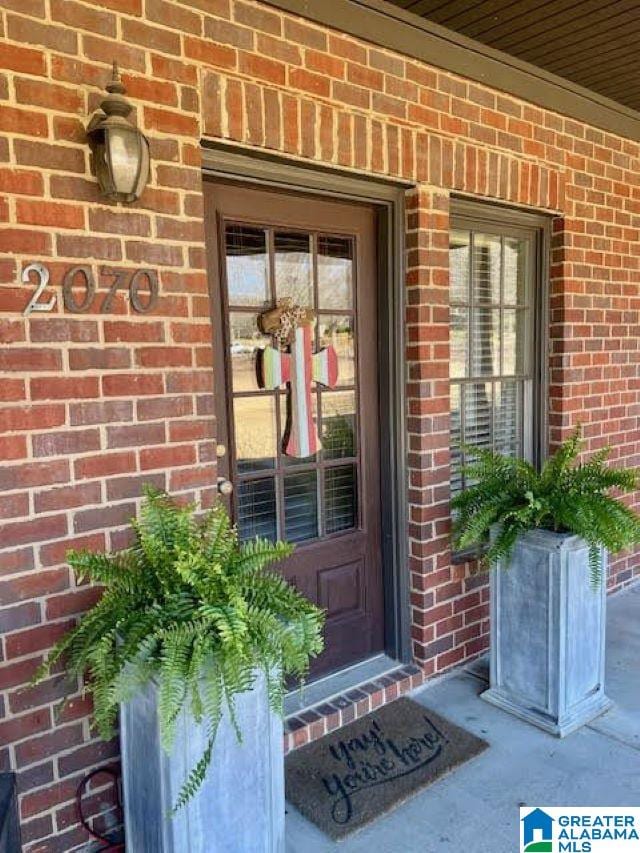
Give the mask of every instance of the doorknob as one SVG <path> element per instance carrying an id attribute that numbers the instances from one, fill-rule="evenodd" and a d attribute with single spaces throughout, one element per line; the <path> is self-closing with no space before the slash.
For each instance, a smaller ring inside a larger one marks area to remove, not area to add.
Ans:
<path id="1" fill-rule="evenodd" d="M 224 496 L 229 496 L 233 491 L 233 486 L 232 482 L 223 477 L 219 477 L 217 481 L 217 486 L 218 492 Z"/>

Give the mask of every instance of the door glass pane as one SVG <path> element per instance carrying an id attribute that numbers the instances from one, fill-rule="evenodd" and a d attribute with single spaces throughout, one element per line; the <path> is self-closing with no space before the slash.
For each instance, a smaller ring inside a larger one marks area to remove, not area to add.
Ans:
<path id="1" fill-rule="evenodd" d="M 500 313 L 498 309 L 482 306 L 475 306 L 473 310 L 471 352 L 471 376 L 487 376 L 500 374 Z"/>
<path id="2" fill-rule="evenodd" d="M 354 456 L 356 452 L 356 403 L 354 391 L 338 392 L 330 392 L 324 391 L 321 396 L 322 418 L 322 442 L 325 459 L 334 459 Z"/>
<path id="3" fill-rule="evenodd" d="M 462 378 L 467 375 L 468 365 L 469 331 L 469 309 L 465 307 L 451 307 L 450 312 L 450 374 L 451 378 Z"/>
<path id="4" fill-rule="evenodd" d="M 265 306 L 270 300 L 269 295 L 266 235 L 263 229 L 237 225 L 227 225 L 225 230 L 227 283 L 229 304 L 233 306 Z"/>
<path id="5" fill-rule="evenodd" d="M 355 465 L 346 465 L 326 469 L 325 474 L 324 507 L 326 532 L 329 534 L 355 527 L 357 520 L 357 478 Z"/>
<path id="6" fill-rule="evenodd" d="M 526 285 L 527 275 L 527 241 L 513 238 L 504 238 L 504 303 L 512 305 L 517 304 L 524 305 L 527 301 Z"/>
<path id="7" fill-rule="evenodd" d="M 240 482 L 237 487 L 237 521 L 238 533 L 241 540 L 246 541 L 257 536 L 274 541 L 278 538 L 277 525 L 275 480 L 271 477 Z"/>
<path id="8" fill-rule="evenodd" d="M 234 401 L 234 414 L 237 468 L 239 473 L 274 468 L 276 453 L 276 432 L 275 397 L 266 396 L 236 397 Z"/>
<path id="9" fill-rule="evenodd" d="M 256 351 L 270 343 L 270 338 L 259 331 L 257 324 L 257 314 L 242 312 L 231 312 L 229 316 L 229 339 L 232 382 L 234 392 L 259 390 L 256 375 Z"/>
<path id="10" fill-rule="evenodd" d="M 353 260 L 353 241 L 351 237 L 321 236 L 318 239 L 318 299 L 320 308 L 332 310 L 348 309 L 352 308 Z"/>
<path id="11" fill-rule="evenodd" d="M 300 542 L 318 537 L 318 511 L 317 474 L 316 470 L 302 472 L 287 474 L 284 478 L 284 497 L 285 535 L 286 539 L 292 542 Z"/>
<path id="12" fill-rule="evenodd" d="M 461 302 L 466 303 L 470 302 L 469 285 L 470 232 L 453 230 L 450 236 L 450 298 L 452 302 Z"/>
<path id="13" fill-rule="evenodd" d="M 355 384 L 355 351 L 353 318 L 348 316 L 341 316 L 323 315 L 319 318 L 318 325 L 320 348 L 333 346 L 338 356 L 338 375 L 337 386 L 343 386 Z"/>
<path id="14" fill-rule="evenodd" d="M 275 232 L 275 264 L 276 298 L 290 297 L 294 303 L 302 307 L 314 307 L 311 271 L 310 234 L 295 232 Z"/>
<path id="15" fill-rule="evenodd" d="M 472 297 L 474 302 L 486 302 L 499 303 L 500 297 L 501 238 L 496 236 L 475 233 L 473 244 L 473 272 Z"/>
<path id="16" fill-rule="evenodd" d="M 527 369 L 525 356 L 526 350 L 526 310 L 505 309 L 503 313 L 503 374 L 507 376 L 514 375 L 523 375 Z"/>

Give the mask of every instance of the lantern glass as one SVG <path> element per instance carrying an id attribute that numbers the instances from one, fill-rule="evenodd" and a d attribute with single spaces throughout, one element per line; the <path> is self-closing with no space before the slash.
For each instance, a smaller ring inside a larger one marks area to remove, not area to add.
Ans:
<path id="1" fill-rule="evenodd" d="M 139 185 L 144 158 L 143 149 L 147 147 L 142 142 L 141 135 L 136 128 L 124 125 L 110 126 L 105 133 L 105 157 L 110 174 L 110 182 L 112 186 L 112 193 L 122 200 L 132 200 L 135 196 Z M 148 152 L 146 166 L 148 175 Z"/>

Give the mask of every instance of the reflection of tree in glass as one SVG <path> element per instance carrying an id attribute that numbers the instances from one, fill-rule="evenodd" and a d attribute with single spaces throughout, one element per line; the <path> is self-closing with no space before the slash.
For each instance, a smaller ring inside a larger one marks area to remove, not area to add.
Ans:
<path id="1" fill-rule="evenodd" d="M 327 457 L 332 458 L 341 458 L 355 456 L 354 425 L 355 417 L 352 413 L 351 415 L 336 415 L 324 421 L 323 444 L 324 451 Z"/>
<path id="2" fill-rule="evenodd" d="M 294 302 L 302 307 L 314 307 L 311 286 L 310 248 L 309 235 L 295 232 L 277 232 L 274 237 L 276 284 L 276 298 L 291 297 Z"/>

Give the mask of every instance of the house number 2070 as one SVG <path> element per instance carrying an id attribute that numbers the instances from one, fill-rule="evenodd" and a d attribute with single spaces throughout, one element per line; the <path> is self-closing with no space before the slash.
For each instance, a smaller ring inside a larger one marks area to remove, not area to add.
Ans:
<path id="1" fill-rule="evenodd" d="M 111 284 L 103 299 L 99 309 L 99 313 L 108 313 L 111 309 L 118 290 L 127 288 L 132 309 L 138 313 L 149 313 L 158 302 L 159 288 L 157 272 L 151 269 L 141 268 L 132 272 L 128 270 L 102 266 L 100 270 L 100 276 L 111 279 Z M 85 313 L 90 311 L 94 305 L 97 289 L 96 281 L 91 267 L 87 265 L 79 265 L 70 268 L 65 272 L 62 282 L 62 298 L 66 311 L 72 313 Z M 48 268 L 40 263 L 31 263 L 22 272 L 22 283 L 36 283 L 36 288 L 23 313 L 25 317 L 35 312 L 51 312 L 57 303 L 57 294 L 52 294 L 47 300 L 45 292 L 49 283 L 50 274 Z"/>

